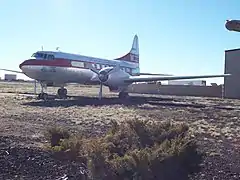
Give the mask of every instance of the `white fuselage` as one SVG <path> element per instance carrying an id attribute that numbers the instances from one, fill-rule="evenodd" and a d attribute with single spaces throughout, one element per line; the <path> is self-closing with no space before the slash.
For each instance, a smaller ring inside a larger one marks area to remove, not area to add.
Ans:
<path id="1" fill-rule="evenodd" d="M 115 66 L 119 64 L 123 72 L 130 74 L 139 73 L 139 68 L 138 63 L 130 62 L 119 60 L 110 60 L 91 57 L 73 54 L 61 52 L 47 51 L 39 51 L 34 53 L 33 57 L 25 61 L 19 65 L 20 69 L 22 70 L 24 74 L 31 78 L 39 81 L 48 82 L 53 82 L 57 84 L 76 83 L 84 84 L 85 83 L 92 84 L 97 83 L 96 74 L 88 68 L 87 64 L 91 64 L 95 69 L 99 70 L 105 67 L 111 67 Z M 118 76 L 117 74 L 114 76 Z"/>
<path id="2" fill-rule="evenodd" d="M 36 80 L 50 82 L 63 83 L 81 83 L 90 82 L 92 77 L 94 76 L 94 72 L 88 69 L 83 69 L 71 67 L 54 67 L 42 65 L 35 66 L 27 65 L 21 68 L 24 73 L 25 74 L 29 77 Z M 45 69 L 46 71 L 43 70 Z M 55 71 L 50 71 L 53 70 Z"/>

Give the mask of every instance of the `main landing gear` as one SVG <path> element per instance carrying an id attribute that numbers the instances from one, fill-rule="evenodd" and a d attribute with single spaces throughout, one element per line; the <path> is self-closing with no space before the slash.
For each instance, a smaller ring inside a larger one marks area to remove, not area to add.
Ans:
<path id="1" fill-rule="evenodd" d="M 48 98 L 48 94 L 43 92 L 42 92 L 38 95 L 38 99 L 40 99 L 47 100 Z"/>
<path id="2" fill-rule="evenodd" d="M 63 88 L 59 88 L 57 92 L 58 97 L 62 99 L 63 99 L 67 98 L 67 89 L 62 87 Z"/>
<path id="3" fill-rule="evenodd" d="M 120 92 L 119 95 L 119 99 L 128 99 L 129 98 L 129 94 L 126 92 Z"/>

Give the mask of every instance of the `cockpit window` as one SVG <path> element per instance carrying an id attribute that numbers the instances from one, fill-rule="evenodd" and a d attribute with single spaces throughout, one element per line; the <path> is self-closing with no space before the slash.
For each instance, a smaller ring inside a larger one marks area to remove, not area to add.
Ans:
<path id="1" fill-rule="evenodd" d="M 32 53 L 34 54 L 30 57 L 33 57 L 47 60 L 53 60 L 54 59 L 54 55 L 42 53 L 36 52 L 38 53 Z"/>
<path id="2" fill-rule="evenodd" d="M 50 55 L 49 53 L 48 58 L 49 60 L 53 60 L 54 59 L 54 55 Z"/>
<path id="3" fill-rule="evenodd" d="M 34 57 L 39 58 L 43 58 L 44 56 L 44 54 L 42 53 L 35 53 L 31 56 Z"/>

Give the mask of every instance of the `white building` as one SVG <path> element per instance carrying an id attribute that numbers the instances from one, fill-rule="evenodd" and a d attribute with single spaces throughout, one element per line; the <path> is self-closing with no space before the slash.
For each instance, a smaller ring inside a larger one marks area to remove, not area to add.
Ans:
<path id="1" fill-rule="evenodd" d="M 169 80 L 168 83 L 168 85 L 189 85 L 202 86 L 206 86 L 206 81 L 204 80 Z"/>
<path id="2" fill-rule="evenodd" d="M 15 74 L 5 74 L 4 79 L 7 81 L 12 81 L 17 79 L 17 75 Z"/>

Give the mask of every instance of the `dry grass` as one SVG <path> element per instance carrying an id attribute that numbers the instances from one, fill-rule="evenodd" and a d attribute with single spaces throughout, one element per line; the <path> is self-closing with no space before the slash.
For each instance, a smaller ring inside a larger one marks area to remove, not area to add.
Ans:
<path id="1" fill-rule="evenodd" d="M 209 164 L 206 165 L 208 170 L 197 178 L 202 180 L 209 173 L 213 173 L 218 171 L 225 172 L 223 166 L 230 164 L 233 169 L 240 164 L 234 165 L 233 158 L 239 156 L 240 138 L 240 113 L 239 109 L 240 101 L 236 100 L 225 100 L 214 98 L 197 98 L 177 97 L 155 96 L 149 96 L 146 98 L 135 97 L 134 103 L 126 105 L 122 104 L 114 99 L 104 99 L 101 104 L 96 98 L 98 91 L 97 87 L 80 86 L 80 85 L 68 87 L 69 95 L 82 96 L 88 96 L 89 98 L 74 97 L 68 100 L 62 101 L 63 100 L 51 101 L 46 103 L 40 102 L 31 96 L 23 95 L 19 93 L 33 92 L 33 85 L 29 84 L 15 83 L 4 83 L 0 82 L 0 108 L 1 114 L 0 135 L 8 135 L 21 136 L 23 144 L 36 146 L 40 146 L 48 140 L 44 136 L 45 128 L 57 126 L 61 127 L 76 135 L 80 130 L 93 136 L 103 134 L 110 126 L 111 119 L 120 122 L 133 119 L 160 121 L 184 122 L 188 123 L 194 137 L 198 140 L 202 150 L 207 152 L 211 156 L 217 156 L 222 159 L 225 159 L 223 165 L 216 165 L 215 169 L 213 168 L 212 172 L 209 169 Z M 115 95 L 104 89 L 104 97 L 114 97 Z M 48 88 L 49 93 L 56 93 L 57 88 Z M 18 94 L 8 93 L 10 92 L 17 92 Z"/>

